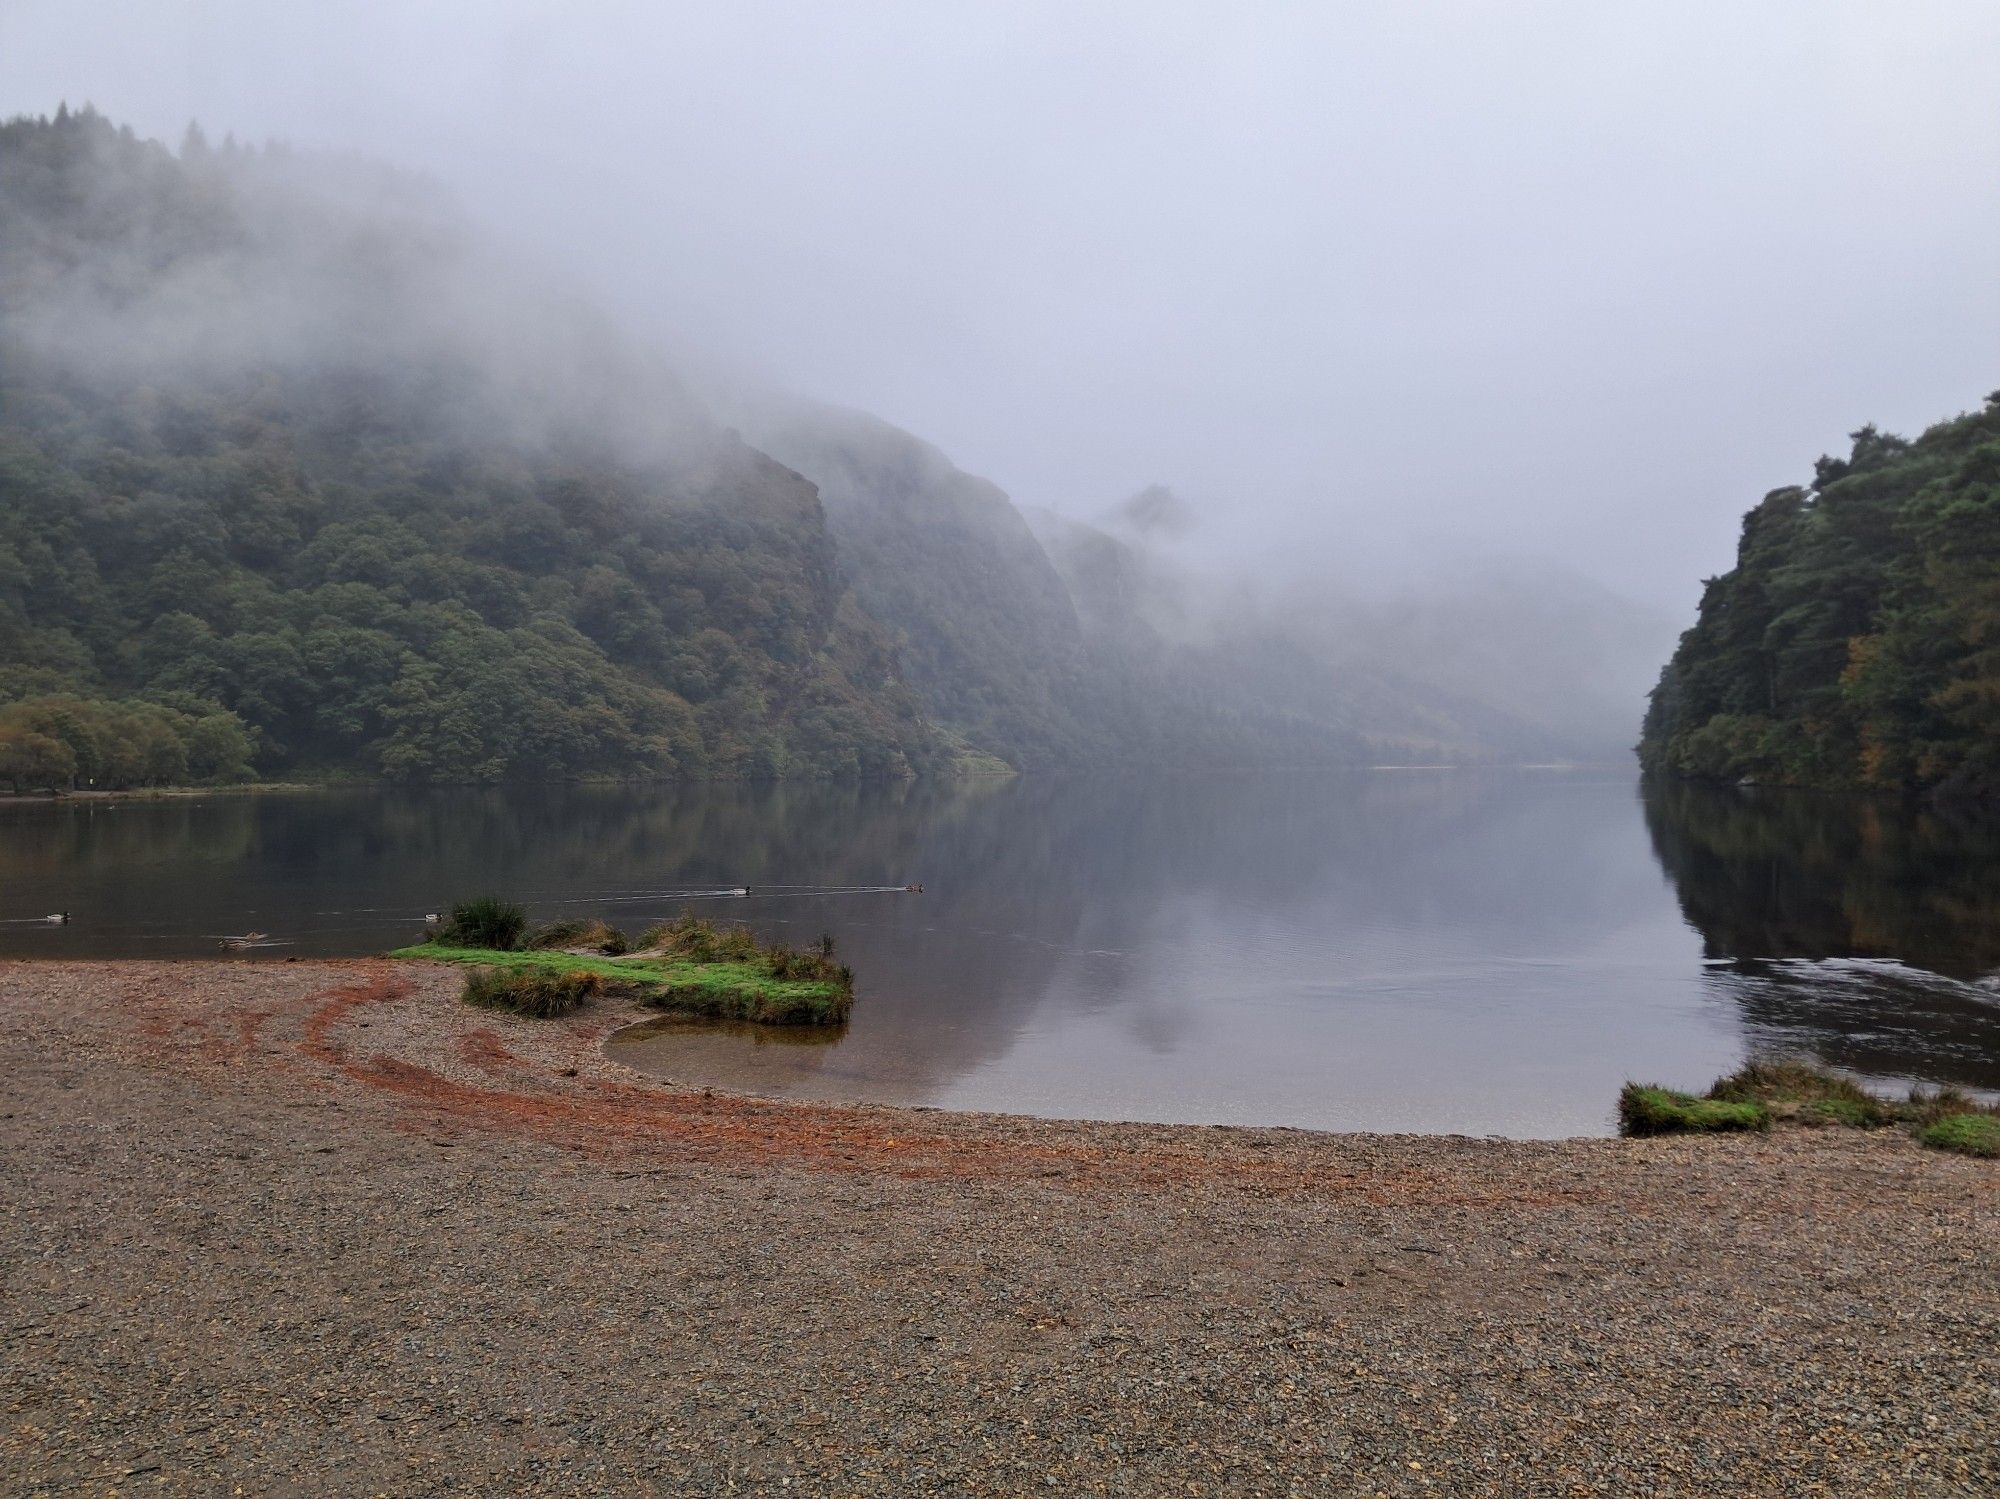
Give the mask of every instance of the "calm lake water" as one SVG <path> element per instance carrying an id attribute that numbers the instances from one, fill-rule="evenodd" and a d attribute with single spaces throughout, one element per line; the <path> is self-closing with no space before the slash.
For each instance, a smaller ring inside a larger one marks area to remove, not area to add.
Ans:
<path id="1" fill-rule="evenodd" d="M 1033 778 L 954 785 L 611 787 L 349 792 L 92 804 L 0 803 L 0 953 L 37 956 L 214 955 L 216 935 L 261 930 L 283 943 L 261 957 L 376 952 L 414 937 L 426 910 L 486 890 L 523 900 L 538 917 L 598 913 L 631 930 L 687 907 L 796 943 L 831 931 L 858 978 L 855 1018 L 837 1037 L 670 1025 L 648 1039 L 614 1041 L 621 1060 L 679 1079 L 812 1099 L 861 1098 L 1064 1116 L 1543 1136 L 1609 1132 L 1616 1088 L 1630 1076 L 1699 1088 L 1752 1052 L 1803 1053 L 1888 1084 L 1935 1080 L 2000 1090 L 2000 820 L 1866 800 L 1641 784 L 1617 773 L 1414 771 L 1143 780 Z M 807 891 L 916 882 L 924 894 Z M 742 884 L 749 899 L 687 895 Z M 34 919 L 67 908 L 68 927 Z"/>

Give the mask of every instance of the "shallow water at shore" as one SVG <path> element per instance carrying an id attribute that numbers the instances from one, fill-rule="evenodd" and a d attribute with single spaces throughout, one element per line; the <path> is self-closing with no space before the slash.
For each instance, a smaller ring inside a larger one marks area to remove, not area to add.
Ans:
<path id="1" fill-rule="evenodd" d="M 621 1061 L 687 1082 L 811 1099 L 857 1099 L 1084 1117 L 1526 1135 L 1607 1132 L 1617 1085 L 1634 1075 L 1697 1088 L 1753 1051 L 1798 1051 L 1892 1085 L 1917 1080 L 2000 1088 L 2000 997 L 1985 977 L 2000 965 L 2000 825 L 1851 799 L 1640 786 L 1624 773 L 1486 771 L 1142 779 L 1029 777 L 954 785 L 602 787 L 381 791 L 0 808 L 0 952 L 32 956 L 213 955 L 220 935 L 268 932 L 260 957 L 374 952 L 408 940 L 427 911 L 481 890 L 522 898 L 538 916 L 600 914 L 630 929 L 683 908 L 748 921 L 763 937 L 801 944 L 830 931 L 859 978 L 854 1020 L 834 1037 L 687 1028 L 612 1043 Z"/>

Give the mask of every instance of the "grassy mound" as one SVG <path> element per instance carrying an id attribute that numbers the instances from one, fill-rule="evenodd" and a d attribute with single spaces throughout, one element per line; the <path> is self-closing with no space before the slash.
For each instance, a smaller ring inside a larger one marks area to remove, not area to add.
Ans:
<path id="1" fill-rule="evenodd" d="M 1715 1082 L 1703 1096 L 1629 1082 L 1619 1097 L 1620 1132 L 1629 1136 L 1769 1129 L 1773 1124 L 1874 1129 L 1902 1124 L 1929 1147 L 1974 1155 L 2000 1157 L 2000 1105 L 1983 1105 L 1957 1088 L 1913 1089 L 1903 1101 L 1873 1094 L 1849 1077 L 1809 1063 L 1792 1060 L 1755 1060 Z"/>
<path id="2" fill-rule="evenodd" d="M 391 952 L 391 957 L 428 959 L 472 965 L 491 977 L 477 980 L 499 995 L 504 984 L 519 983 L 523 996 L 544 977 L 589 979 L 591 983 L 565 1009 L 545 1010 L 497 1001 L 491 1003 L 525 1014 L 561 1014 L 594 993 L 623 993 L 653 1008 L 690 1015 L 782 1025 L 834 1025 L 847 1019 L 853 1000 L 852 970 L 834 961 L 831 937 L 812 949 L 762 948 L 747 930 L 685 918 L 648 930 L 637 952 L 625 952 L 622 936 L 601 924 L 582 924 L 542 946 L 548 927 L 530 937 L 528 946 L 508 949 L 448 942 L 442 936 Z M 594 954 L 562 950 L 562 946 L 613 945 L 620 951 Z M 474 997 L 468 982 L 468 1002 L 490 1003 Z"/>
<path id="3" fill-rule="evenodd" d="M 1628 1083 L 1619 1094 L 1620 1131 L 1633 1137 L 1674 1133 L 1750 1131 L 1769 1129 L 1770 1119 L 1767 1109 L 1756 1103 L 1705 1098 L 1655 1085 Z"/>

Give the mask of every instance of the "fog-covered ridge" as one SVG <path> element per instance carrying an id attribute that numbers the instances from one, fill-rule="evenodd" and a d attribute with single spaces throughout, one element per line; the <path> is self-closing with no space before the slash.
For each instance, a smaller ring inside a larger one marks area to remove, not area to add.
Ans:
<path id="1" fill-rule="evenodd" d="M 688 381 L 610 318 L 499 252 L 438 184 L 366 160 L 213 142 L 196 129 L 173 151 L 87 110 L 0 126 L 0 456 L 8 503 L 0 521 L 0 726 L 16 781 L 352 774 L 450 780 L 645 775 L 919 774 L 989 760 L 1020 766 L 1303 764 L 1590 757 L 1621 732 L 1559 720 L 1492 683 L 1472 692 L 1392 630 L 1372 655 L 1348 605 L 1269 598 L 1251 577 L 1187 569 L 1170 547 L 1213 521 L 1160 490 L 1112 509 L 1104 529 L 1024 510 L 931 445 L 876 418 L 758 387 Z M 1506 601 L 1471 623 L 1490 653 Z"/>

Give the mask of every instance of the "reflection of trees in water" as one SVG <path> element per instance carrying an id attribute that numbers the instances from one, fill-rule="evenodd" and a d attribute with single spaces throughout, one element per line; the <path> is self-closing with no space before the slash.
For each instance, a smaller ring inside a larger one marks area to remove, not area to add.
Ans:
<path id="1" fill-rule="evenodd" d="M 0 809 L 0 916 L 11 919 L 0 931 L 9 942 L 0 952 L 41 957 L 120 950 L 96 945 L 89 932 L 158 925 L 185 930 L 193 919 L 192 892 L 213 890 L 255 855 L 257 825 L 253 803 L 245 796 L 213 799 L 169 798 L 153 801 L 84 800 L 57 803 L 9 804 Z M 55 909 L 74 910 L 89 925 L 43 934 L 14 923 Z"/>
<path id="2" fill-rule="evenodd" d="M 2000 1087 L 2000 995 L 1973 981 L 2000 968 L 2000 816 L 1976 807 L 1928 807 L 1892 800 L 1669 783 L 1647 785 L 1644 807 L 1655 850 L 1710 958 L 1733 960 L 1731 969 L 1711 974 L 1711 985 L 1737 1005 L 1752 1033 L 1776 1045 L 1804 1048 L 1830 1064 L 1880 1076 L 1931 1076 L 1985 1088 Z M 1902 964 L 1833 961 L 1887 959 Z"/>
<path id="3" fill-rule="evenodd" d="M 1729 958 L 1886 957 L 1965 979 L 2000 968 L 2000 815 L 1976 808 L 1932 808 L 1891 800 L 1649 782 L 1644 805 L 1657 856 L 1676 887 L 1685 917 L 1702 933 L 1709 956 Z"/>
<path id="4" fill-rule="evenodd" d="M 250 799 L 239 796 L 209 801 L 175 797 L 154 801 L 84 800 L 53 802 L 26 799 L 0 804 L 0 886 L 18 889 L 93 863 L 140 869 L 148 865 L 229 862 L 241 859 L 251 846 L 253 829 Z"/>
<path id="5" fill-rule="evenodd" d="M 866 930 L 841 937 L 867 982 L 870 954 L 894 952 L 897 995 L 874 994 L 856 1025 L 867 1031 L 894 1005 L 913 1012 L 898 1030 L 896 1064 L 907 1075 L 942 1084 L 1007 1051 L 1047 1005 L 1121 1014 L 1138 1043 L 1171 1049 L 1180 1018 L 1156 1005 L 1158 964 L 1185 961 L 1187 936 L 1172 925 L 1193 912 L 1226 942 L 1255 931 L 1285 942 L 1321 934 L 1352 936 L 1395 924 L 1477 953 L 1498 944 L 1550 958 L 1591 943 L 1636 912 L 1656 907 L 1659 887 L 1632 812 L 1630 782 L 1591 788 L 1550 778 L 1323 775 L 1130 779 L 1112 776 L 1020 779 L 971 794 L 921 787 L 896 802 L 820 810 L 810 795 L 794 801 L 790 821 L 824 828 L 807 861 L 835 882 L 883 878 L 880 864 L 841 865 L 843 847 L 876 844 L 907 852 L 890 877 L 923 879 L 927 893 L 909 906 L 895 904 L 878 919 L 933 928 L 931 940 L 899 946 Z"/>

